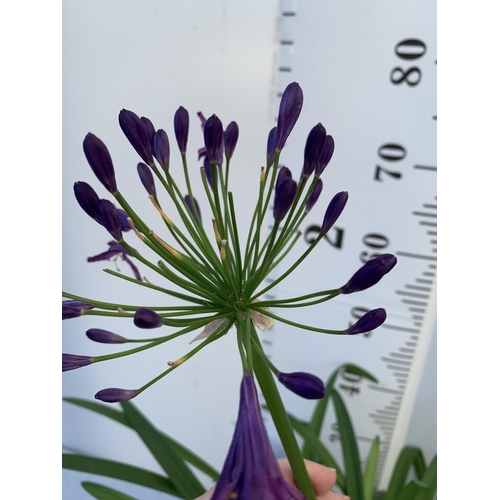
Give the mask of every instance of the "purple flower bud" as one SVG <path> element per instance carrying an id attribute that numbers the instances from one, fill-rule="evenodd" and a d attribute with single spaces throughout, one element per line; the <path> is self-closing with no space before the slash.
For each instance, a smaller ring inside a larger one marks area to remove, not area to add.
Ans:
<path id="1" fill-rule="evenodd" d="M 160 327 L 164 325 L 163 319 L 155 312 L 149 309 L 145 308 L 140 308 L 135 312 L 134 319 L 134 324 L 138 327 L 144 329 L 152 329 Z"/>
<path id="2" fill-rule="evenodd" d="M 320 234 L 326 234 L 331 228 L 335 223 L 341 214 L 347 202 L 348 198 L 348 193 L 345 191 L 338 193 L 334 196 L 326 210 L 323 222 L 321 229 Z"/>
<path id="3" fill-rule="evenodd" d="M 221 122 L 219 118 L 214 114 L 207 120 L 203 129 L 205 146 L 207 151 L 207 156 L 210 162 L 212 163 L 216 162 L 220 150 L 222 146 L 223 140 L 223 127 Z"/>
<path id="4" fill-rule="evenodd" d="M 327 135 L 325 141 L 324 147 L 322 152 L 317 161 L 315 169 L 315 176 L 319 177 L 326 167 L 330 161 L 332 157 L 334 152 L 335 144 L 331 135 Z"/>
<path id="5" fill-rule="evenodd" d="M 131 230 L 131 227 L 128 221 L 128 215 L 123 209 L 117 208 L 117 212 L 118 216 L 122 229 L 122 231 L 127 231 Z"/>
<path id="6" fill-rule="evenodd" d="M 155 130 L 154 126 L 150 120 L 146 117 L 141 117 L 141 121 L 145 130 L 150 143 L 151 150 L 154 156 L 154 142 Z"/>
<path id="7" fill-rule="evenodd" d="M 115 388 L 108 388 L 101 390 L 95 394 L 95 398 L 104 402 L 112 403 L 126 401 L 135 397 L 140 393 L 136 390 L 130 390 Z"/>
<path id="8" fill-rule="evenodd" d="M 103 199 L 98 202 L 98 211 L 101 223 L 105 227 L 115 240 L 119 241 L 123 241 L 122 230 L 122 226 L 118 214 L 116 207 L 109 201 L 105 199 Z"/>
<path id="9" fill-rule="evenodd" d="M 214 189 L 214 184 L 212 176 L 212 171 L 209 160 L 208 156 L 206 156 L 204 160 L 204 169 L 208 184 L 209 184 L 212 190 Z M 218 180 L 217 173 L 217 168 L 215 168 L 215 184 L 217 184 L 217 178 Z"/>
<path id="10" fill-rule="evenodd" d="M 318 159 L 324 150 L 326 135 L 326 131 L 322 124 L 318 123 L 310 132 L 306 141 L 304 153 L 304 161 L 302 175 L 307 178 L 314 172 Z"/>
<path id="11" fill-rule="evenodd" d="M 176 112 L 174 118 L 174 128 L 175 134 L 179 149 L 182 154 L 186 152 L 188 136 L 189 128 L 189 116 L 188 112 L 185 108 L 181 106 Z"/>
<path id="12" fill-rule="evenodd" d="M 88 338 L 94 341 L 99 343 L 112 344 L 121 344 L 127 341 L 125 338 L 119 335 L 112 332 L 105 330 L 95 328 L 87 330 L 86 334 Z"/>
<path id="13" fill-rule="evenodd" d="M 277 376 L 279 381 L 288 389 L 300 396 L 307 399 L 320 399 L 324 397 L 326 390 L 322 380 L 311 374 L 303 372 L 285 373 L 280 372 Z"/>
<path id="14" fill-rule="evenodd" d="M 63 372 L 76 369 L 91 364 L 93 361 L 92 357 L 86 356 L 75 355 L 63 353 L 62 356 L 62 370 Z"/>
<path id="15" fill-rule="evenodd" d="M 269 133 L 268 137 L 267 148 L 267 165 L 268 167 L 274 163 L 275 152 L 277 148 L 278 132 L 277 127 L 274 127 Z"/>
<path id="16" fill-rule="evenodd" d="M 156 133 L 154 137 L 154 149 L 155 155 L 158 161 L 165 172 L 168 172 L 169 166 L 169 160 L 170 150 L 169 141 L 168 137 L 166 133 L 163 129 L 159 129 Z"/>
<path id="17" fill-rule="evenodd" d="M 288 85 L 283 94 L 280 104 L 278 116 L 278 122 L 277 126 L 278 130 L 277 150 L 282 151 L 286 141 L 299 117 L 303 103 L 303 93 L 298 83 L 295 82 Z"/>
<path id="18" fill-rule="evenodd" d="M 77 201 L 81 208 L 92 218 L 97 222 L 101 224 L 98 213 L 97 205 L 99 201 L 99 197 L 92 187 L 88 184 L 84 182 L 76 182 L 74 185 L 74 193 Z"/>
<path id="19" fill-rule="evenodd" d="M 281 222 L 287 213 L 291 206 L 294 200 L 295 196 L 297 192 L 297 186 L 296 182 L 291 179 L 284 179 L 280 185 L 276 187 L 275 191 L 274 208 L 274 218 L 276 222 Z"/>
<path id="20" fill-rule="evenodd" d="M 113 164 L 108 150 L 104 143 L 94 135 L 90 133 L 88 133 L 84 140 L 83 145 L 84 153 L 91 168 L 98 179 L 109 192 L 114 193 L 118 192 L 117 188 Z"/>
<path id="21" fill-rule="evenodd" d="M 377 328 L 382 325 L 385 321 L 387 316 L 385 309 L 381 308 L 372 310 L 364 315 L 356 322 L 350 327 L 346 331 L 347 334 L 351 335 L 368 332 Z"/>
<path id="22" fill-rule="evenodd" d="M 131 111 L 124 109 L 122 109 L 119 114 L 119 123 L 122 130 L 129 141 L 144 162 L 150 165 L 154 165 L 154 163 L 151 146 L 151 141 L 147 130 L 143 122 L 140 117 Z"/>
<path id="23" fill-rule="evenodd" d="M 154 180 L 151 170 L 147 165 L 143 163 L 139 163 L 137 166 L 137 170 L 141 181 L 146 190 L 150 196 L 154 196 L 156 199 L 156 191 L 155 187 Z"/>
<path id="24" fill-rule="evenodd" d="M 284 180 L 288 179 L 292 179 L 292 175 L 290 170 L 287 167 L 283 166 L 283 168 L 282 166 L 278 172 L 278 173 L 276 181 L 276 189 Z"/>
<path id="25" fill-rule="evenodd" d="M 370 260 L 356 272 L 346 284 L 339 289 L 342 294 L 348 294 L 364 290 L 374 285 L 395 266 L 397 260 L 395 256 L 391 254 L 382 254 Z"/>
<path id="26" fill-rule="evenodd" d="M 321 179 L 318 179 L 318 180 L 306 204 L 305 211 L 307 213 L 309 213 L 318 200 L 323 188 L 323 183 Z"/>
<path id="27" fill-rule="evenodd" d="M 201 223 L 201 213 L 198 202 L 197 201 L 194 197 L 192 199 L 189 195 L 185 195 L 184 199 L 188 208 L 195 219 L 196 221 L 196 214 L 197 213 Z M 194 207 L 191 201 L 192 200 L 194 201 Z"/>
<path id="28" fill-rule="evenodd" d="M 63 320 L 67 319 L 71 319 L 82 315 L 84 309 L 91 309 L 95 307 L 91 304 L 83 302 L 74 300 L 63 300 L 62 303 L 62 318 Z"/>
<path id="29" fill-rule="evenodd" d="M 239 130 L 238 126 L 236 122 L 232 121 L 227 127 L 224 136 L 224 148 L 226 159 L 230 160 L 233 155 L 238 139 L 239 134 Z"/>

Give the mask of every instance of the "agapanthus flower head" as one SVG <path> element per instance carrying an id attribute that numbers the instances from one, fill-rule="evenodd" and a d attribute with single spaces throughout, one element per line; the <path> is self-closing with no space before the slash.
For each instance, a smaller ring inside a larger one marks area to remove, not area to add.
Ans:
<path id="1" fill-rule="evenodd" d="M 112 344 L 121 344 L 127 341 L 125 338 L 115 333 L 106 330 L 95 328 L 87 330 L 86 334 L 88 338 L 94 341 L 99 343 Z"/>
<path id="2" fill-rule="evenodd" d="M 113 194 L 117 192 L 117 188 L 114 169 L 110 154 L 104 143 L 97 137 L 94 134 L 88 133 L 83 142 L 83 147 L 85 155 L 90 166 L 97 178 L 108 191 Z"/>
<path id="3" fill-rule="evenodd" d="M 154 165 L 150 135 L 150 130 L 147 130 L 141 118 L 133 112 L 125 109 L 122 109 L 119 114 L 119 123 L 122 130 L 133 147 L 145 163 L 149 165 Z"/>
<path id="4" fill-rule="evenodd" d="M 109 388 L 98 391 L 95 395 L 95 398 L 104 402 L 111 403 L 126 401 L 131 399 L 137 396 L 139 392 L 136 390 L 131 390 L 116 388 Z"/>
<path id="5" fill-rule="evenodd" d="M 91 364 L 93 361 L 92 357 L 62 353 L 62 372 L 73 370 Z"/>
<path id="6" fill-rule="evenodd" d="M 348 199 L 348 193 L 345 191 L 336 194 L 332 199 L 326 211 L 320 232 L 322 234 L 326 234 L 336 222 L 344 209 Z"/>
<path id="7" fill-rule="evenodd" d="M 304 162 L 302 172 L 302 177 L 309 177 L 314 171 L 317 164 L 318 160 L 324 149 L 326 135 L 326 131 L 324 127 L 321 123 L 318 123 L 310 132 L 306 141 L 304 153 Z"/>
<path id="8" fill-rule="evenodd" d="M 261 414 L 259 402 L 253 377 L 245 372 L 240 389 L 240 399 L 239 412 L 233 437 L 229 451 L 211 500 L 246 499 L 279 500 L 305 500 L 304 495 L 294 486 L 285 481 L 271 447 Z"/>
<path id="9" fill-rule="evenodd" d="M 219 118 L 214 114 L 207 119 L 203 129 L 205 146 L 208 158 L 211 163 L 215 163 L 218 159 L 220 155 L 220 151 L 223 145 L 223 127 Z"/>
<path id="10" fill-rule="evenodd" d="M 382 254 L 370 260 L 359 269 L 344 286 L 339 289 L 342 294 L 348 294 L 364 290 L 374 285 L 395 266 L 397 260 L 395 256 L 391 254 Z"/>
<path id="11" fill-rule="evenodd" d="M 227 160 L 230 160 L 233 155 L 238 140 L 239 132 L 239 128 L 236 122 L 232 121 L 226 128 L 224 135 L 224 152 Z"/>
<path id="12" fill-rule="evenodd" d="M 321 179 L 319 179 L 314 187 L 312 192 L 306 204 L 305 210 L 308 214 L 311 210 L 318 200 L 323 188 L 323 183 Z"/>
<path id="13" fill-rule="evenodd" d="M 326 391 L 324 384 L 318 377 L 309 373 L 303 372 L 285 373 L 279 372 L 277 375 L 278 380 L 288 389 L 298 395 L 306 399 L 320 399 L 325 395 Z"/>
<path id="14" fill-rule="evenodd" d="M 152 329 L 164 326 L 164 320 L 155 312 L 149 309 L 145 308 L 138 308 L 134 315 L 134 323 L 138 328 L 147 329 Z"/>
<path id="15" fill-rule="evenodd" d="M 119 241 L 123 241 L 122 230 L 122 226 L 116 207 L 108 200 L 103 199 L 98 202 L 98 210 L 99 216 L 101 223 L 108 231 L 115 240 Z"/>
<path id="16" fill-rule="evenodd" d="M 285 144 L 287 139 L 295 125 L 300 115 L 303 103 L 303 93 L 301 88 L 298 83 L 295 82 L 288 85 L 283 94 L 280 104 L 278 116 L 278 122 L 277 126 L 278 132 L 278 136 L 276 150 L 281 151 Z"/>
<path id="17" fill-rule="evenodd" d="M 385 321 L 387 317 L 386 311 L 382 308 L 378 308 L 370 311 L 364 315 L 350 327 L 346 331 L 347 334 L 352 335 L 361 333 L 365 333 L 375 329 L 382 325 Z"/>
<path id="18" fill-rule="evenodd" d="M 146 164 L 142 163 L 138 163 L 137 168 L 138 174 L 143 185 L 150 196 L 156 197 L 156 190 L 153 175 L 150 168 Z"/>
<path id="19" fill-rule="evenodd" d="M 267 156 L 266 154 L 267 162 L 268 167 L 274 163 L 275 153 L 277 148 L 278 142 L 278 129 L 279 128 L 275 127 L 270 130 L 268 137 L 267 146 Z"/>
<path id="20" fill-rule="evenodd" d="M 84 309 L 91 309 L 95 307 L 91 304 L 80 301 L 74 300 L 62 300 L 62 319 L 70 319 L 78 317 L 83 315 Z"/>
<path id="21" fill-rule="evenodd" d="M 273 212 L 275 221 L 279 222 L 282 221 L 292 205 L 297 191 L 297 184 L 292 178 L 286 178 L 278 185 L 277 185 L 275 190 L 274 207 Z"/>
<path id="22" fill-rule="evenodd" d="M 160 165 L 165 172 L 168 172 L 169 168 L 170 154 L 170 148 L 169 141 L 168 137 L 166 133 L 163 129 L 159 129 L 155 134 L 153 139 L 154 149 L 154 153 Z"/>
<path id="23" fill-rule="evenodd" d="M 185 153 L 187 148 L 188 135 L 189 129 L 189 116 L 188 112 L 185 108 L 181 106 L 176 112 L 174 118 L 174 130 L 179 149 L 181 153 Z"/>
<path id="24" fill-rule="evenodd" d="M 325 141 L 323 150 L 318 159 L 316 163 L 315 170 L 315 176 L 319 177 L 329 163 L 332 157 L 334 152 L 335 146 L 334 140 L 331 135 L 327 135 Z"/>

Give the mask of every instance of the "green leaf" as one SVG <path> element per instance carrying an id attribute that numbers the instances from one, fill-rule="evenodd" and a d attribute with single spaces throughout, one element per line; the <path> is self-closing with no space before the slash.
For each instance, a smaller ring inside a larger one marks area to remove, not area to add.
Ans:
<path id="1" fill-rule="evenodd" d="M 368 456 L 365 468 L 363 480 L 364 488 L 365 500 L 373 500 L 373 496 L 375 487 L 375 483 L 377 471 L 379 451 L 380 440 L 379 436 L 376 436 L 372 443 Z"/>
<path id="2" fill-rule="evenodd" d="M 76 454 L 62 454 L 62 465 L 64 469 L 90 473 L 122 480 L 180 497 L 180 493 L 175 487 L 170 479 L 147 470 L 123 463 Z"/>
<path id="3" fill-rule="evenodd" d="M 181 458 L 187 461 L 211 478 L 216 482 L 219 477 L 219 473 L 209 464 L 182 444 L 163 432 L 159 431 L 163 439 L 165 439 Z M 63 398 L 63 400 L 70 403 L 90 410 L 112 419 L 132 429 L 133 427 L 123 412 L 110 406 L 78 398 Z"/>
<path id="4" fill-rule="evenodd" d="M 345 477 L 340 467 L 323 444 L 311 431 L 308 425 L 300 421 L 293 416 L 289 414 L 288 415 L 293 428 L 297 432 L 307 441 L 311 448 L 317 455 L 319 457 L 318 462 L 329 467 L 336 469 L 337 478 L 336 485 L 343 491 L 345 491 Z"/>
<path id="5" fill-rule="evenodd" d="M 424 483 L 428 485 L 429 489 L 421 492 L 416 496 L 415 500 L 433 500 L 435 496 L 437 488 L 437 456 L 435 456 L 424 473 L 421 480 Z"/>
<path id="6" fill-rule="evenodd" d="M 422 452 L 419 448 L 407 446 L 402 450 L 395 465 L 385 500 L 397 500 L 399 494 L 405 485 L 410 468 L 414 466 L 418 479 L 421 480 L 426 469 L 425 463 Z"/>
<path id="7" fill-rule="evenodd" d="M 422 493 L 426 495 L 429 491 L 429 487 L 425 484 L 418 481 L 412 480 L 402 489 L 397 498 L 397 500 L 416 500 L 417 495 Z"/>
<path id="8" fill-rule="evenodd" d="M 163 439 L 160 433 L 145 417 L 134 405 L 127 401 L 120 403 L 128 420 L 144 442 L 153 455 L 172 481 L 176 488 L 186 500 L 194 499 L 202 494 L 206 491 L 194 474 L 167 440 Z"/>
<path id="9" fill-rule="evenodd" d="M 363 480 L 360 462 L 359 452 L 356 439 L 350 417 L 342 399 L 339 393 L 333 388 L 332 398 L 339 428 L 340 437 L 345 468 L 345 474 L 347 482 L 347 489 L 346 494 L 352 498 L 358 500 L 364 500 Z"/>
<path id="10" fill-rule="evenodd" d="M 91 495 L 98 500 L 137 500 L 135 498 L 113 489 L 106 486 L 95 483 L 89 482 L 82 482 L 82 487 Z"/>
<path id="11" fill-rule="evenodd" d="M 375 383 L 378 383 L 378 379 L 377 379 L 371 374 L 357 365 L 347 363 L 341 366 L 340 369 L 360 376 L 369 380 Z"/>

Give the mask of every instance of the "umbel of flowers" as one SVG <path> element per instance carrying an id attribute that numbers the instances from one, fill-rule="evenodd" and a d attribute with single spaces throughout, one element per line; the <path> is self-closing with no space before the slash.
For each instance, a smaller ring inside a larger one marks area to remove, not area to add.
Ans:
<path id="1" fill-rule="evenodd" d="M 174 129 L 184 177 L 184 187 L 179 187 L 180 168 L 170 169 L 170 141 L 164 129 L 156 130 L 150 120 L 124 109 L 119 114 L 120 127 L 142 160 L 137 166 L 138 176 L 162 222 L 162 231 L 157 234 L 130 206 L 119 190 L 111 157 L 104 143 L 90 132 L 83 141 L 84 153 L 95 176 L 115 200 L 101 199 L 90 185 L 84 182 L 75 182 L 74 193 L 80 207 L 112 236 L 108 251 L 87 260 L 96 261 L 121 256 L 132 268 L 134 278 L 111 270 L 105 270 L 116 277 L 162 293 L 182 300 L 182 305 L 161 307 L 135 306 L 99 301 L 63 292 L 62 319 L 92 315 L 130 318 L 139 329 L 156 329 L 166 326 L 177 328 L 175 333 L 138 339 L 126 338 L 115 332 L 94 328 L 85 332 L 91 341 L 110 344 L 137 344 L 130 349 L 100 356 L 63 355 L 63 372 L 150 349 L 198 329 L 197 344 L 179 359 L 168 362 L 168 367 L 152 380 L 135 389 L 103 388 L 94 397 L 105 402 L 119 402 L 133 398 L 187 361 L 207 345 L 227 334 L 233 326 L 243 368 L 239 414 L 232 443 L 213 499 L 290 499 L 315 498 L 303 461 L 275 383 L 274 377 L 288 389 L 305 398 L 320 399 L 326 392 L 319 377 L 303 372 L 281 373 L 265 356 L 256 329 L 267 330 L 276 320 L 305 330 L 333 335 L 354 335 L 375 329 L 386 320 L 386 311 L 381 308 L 370 311 L 348 328 L 332 330 L 296 323 L 274 313 L 275 309 L 308 306 L 328 301 L 339 295 L 362 291 L 374 285 L 395 266 L 396 258 L 390 254 L 383 254 L 369 261 L 342 286 L 282 300 L 260 300 L 263 295 L 291 274 L 335 224 L 347 204 L 348 192 L 336 193 L 329 202 L 318 237 L 295 262 L 267 287 L 262 286 L 264 279 L 289 253 L 300 236 L 301 223 L 314 206 L 323 190 L 322 173 L 331 160 L 334 150 L 334 140 L 320 123 L 313 127 L 306 140 L 302 169 L 297 179 L 288 168 L 279 166 L 280 154 L 300 114 L 303 103 L 303 93 L 298 83 L 291 83 L 284 92 L 279 109 L 277 126 L 269 132 L 266 163 L 258 173 L 258 197 L 244 247 L 240 243 L 240 233 L 232 193 L 229 188 L 230 167 L 240 131 L 233 121 L 225 129 L 216 114 L 206 119 L 200 112 L 205 146 L 198 151 L 204 163 L 199 172 L 212 213 L 209 225 L 193 195 L 186 157 L 189 128 L 188 111 L 180 106 L 174 117 Z M 254 376 L 258 381 L 292 467 L 299 490 L 284 482 L 271 448 L 261 417 Z M 132 259 L 156 273 L 155 284 L 143 278 Z M 157 255 L 157 262 L 152 262 L 134 247 L 138 240 Z M 274 223 L 269 234 L 264 234 L 263 226 L 272 202 Z M 162 209 L 162 197 L 170 198 L 177 212 L 168 214 Z M 157 183 L 164 189 L 157 192 Z"/>

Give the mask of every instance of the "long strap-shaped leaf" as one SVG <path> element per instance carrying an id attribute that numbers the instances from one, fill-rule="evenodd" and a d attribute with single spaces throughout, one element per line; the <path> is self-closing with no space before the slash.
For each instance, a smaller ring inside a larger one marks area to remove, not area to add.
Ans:
<path id="1" fill-rule="evenodd" d="M 106 486 L 91 482 L 82 482 L 82 487 L 91 495 L 98 500 L 138 500 L 133 497 Z"/>
<path id="2" fill-rule="evenodd" d="M 366 463 L 365 468 L 363 479 L 364 487 L 365 500 L 373 500 L 377 469 L 378 464 L 379 448 L 380 441 L 379 436 L 376 436 L 372 443 L 368 456 Z"/>
<path id="3" fill-rule="evenodd" d="M 429 487 L 425 484 L 414 480 L 406 484 L 397 497 L 397 500 L 416 500 L 418 494 L 422 494 L 427 495 L 429 491 Z"/>
<path id="4" fill-rule="evenodd" d="M 419 448 L 407 446 L 402 450 L 395 465 L 389 486 L 384 500 L 396 500 L 401 491 L 405 485 L 410 468 L 414 465 L 418 479 L 421 480 L 425 472 L 426 467 L 422 452 Z"/>
<path id="5" fill-rule="evenodd" d="M 332 398 L 339 428 L 339 432 L 341 439 L 342 451 L 344 460 L 347 490 L 347 494 L 353 499 L 360 500 L 364 500 L 363 478 L 362 474 L 358 447 L 352 424 L 346 407 L 339 393 L 333 388 Z"/>
<path id="6" fill-rule="evenodd" d="M 85 472 L 127 481 L 132 483 L 150 488 L 176 496 L 181 497 L 180 493 L 175 487 L 170 479 L 150 471 L 123 463 L 76 454 L 63 454 L 62 459 L 62 464 L 63 468 L 81 472 Z"/>
<path id="7" fill-rule="evenodd" d="M 428 491 L 419 492 L 415 498 L 415 500 L 433 500 L 435 496 L 437 488 L 437 456 L 435 456 L 424 473 L 422 477 L 421 481 L 429 486 Z"/>
<path id="8" fill-rule="evenodd" d="M 128 402 L 122 402 L 121 405 L 124 411 L 126 417 L 153 455 L 172 481 L 176 488 L 186 500 L 194 499 L 203 494 L 205 490 L 192 471 L 175 451 L 173 447 L 169 444 L 149 421 L 144 416 L 136 407 Z"/>
<path id="9" fill-rule="evenodd" d="M 209 464 L 189 449 L 165 433 L 159 431 L 161 435 L 174 449 L 181 458 L 194 466 L 214 480 L 217 481 L 219 477 L 219 473 Z M 103 405 L 103 404 L 78 398 L 63 398 L 65 401 L 90 410 L 114 420 L 128 427 L 133 429 L 133 427 L 125 416 L 123 412 L 114 408 L 109 405 Z"/>

